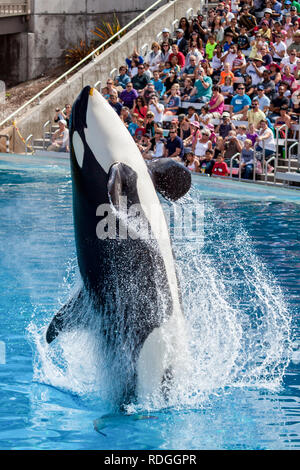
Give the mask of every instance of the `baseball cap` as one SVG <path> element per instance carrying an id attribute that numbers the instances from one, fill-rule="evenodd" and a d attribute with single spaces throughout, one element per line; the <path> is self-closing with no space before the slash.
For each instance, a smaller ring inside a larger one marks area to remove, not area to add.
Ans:
<path id="1" fill-rule="evenodd" d="M 290 10 L 292 11 L 296 11 L 297 10 L 296 6 L 291 6 Z"/>
<path id="2" fill-rule="evenodd" d="M 269 8 L 265 8 L 267 9 L 264 9 L 263 13 L 268 13 L 272 14 L 272 10 Z"/>
<path id="3" fill-rule="evenodd" d="M 258 85 L 257 88 L 257 90 L 264 90 L 264 86 L 262 85 Z"/>
<path id="4" fill-rule="evenodd" d="M 180 28 L 179 28 L 175 30 L 177 31 L 175 32 L 178 32 L 183 33 L 184 31 Z"/>
<path id="5" fill-rule="evenodd" d="M 171 31 L 167 28 L 163 28 L 162 32 L 164 33 L 165 32 L 169 32 Z"/>
<path id="6" fill-rule="evenodd" d="M 57 122 L 59 122 L 65 125 L 66 127 L 67 123 L 66 120 L 62 119 L 61 119 Z"/>

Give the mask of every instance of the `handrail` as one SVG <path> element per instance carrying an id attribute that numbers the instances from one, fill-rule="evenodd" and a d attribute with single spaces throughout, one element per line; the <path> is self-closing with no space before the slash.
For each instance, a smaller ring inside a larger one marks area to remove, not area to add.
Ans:
<path id="1" fill-rule="evenodd" d="M 100 84 L 100 90 L 98 91 L 101 91 L 101 87 L 102 83 L 101 80 L 99 80 L 94 84 L 94 88 L 99 89 L 97 88 Z"/>
<path id="2" fill-rule="evenodd" d="M 194 12 L 193 8 L 189 8 L 186 12 L 186 14 L 185 14 L 187 19 L 189 20 L 190 18 L 194 16 Z"/>
<path id="3" fill-rule="evenodd" d="M 286 124 L 284 124 L 279 127 L 277 127 L 275 128 L 276 138 L 276 158 L 278 158 L 278 149 L 279 131 L 284 128 L 285 128 L 286 132 L 285 141 L 285 152 L 287 152 L 287 134 L 288 128 Z M 285 154 L 286 156 L 286 153 Z"/>
<path id="4" fill-rule="evenodd" d="M 288 170 L 290 173 L 291 163 L 291 151 L 293 147 L 297 145 L 298 147 L 298 155 L 299 155 L 299 151 L 300 143 L 296 141 L 297 142 L 295 142 L 289 147 L 288 152 Z M 299 158 L 299 156 L 297 157 Z"/>
<path id="5" fill-rule="evenodd" d="M 145 57 L 147 55 L 149 48 L 149 46 L 146 42 L 145 45 L 144 43 L 142 47 L 141 45 L 140 51 L 140 55 L 143 57 Z M 143 53 L 144 49 L 146 49 L 146 50 L 145 54 L 144 51 Z"/>
<path id="6" fill-rule="evenodd" d="M 175 19 L 171 24 L 172 33 L 174 33 L 176 28 L 178 27 L 174 25 L 178 25 L 179 24 L 179 20 L 177 19 Z"/>
<path id="7" fill-rule="evenodd" d="M 114 68 L 110 71 L 109 76 L 109 77 L 114 79 L 117 73 L 118 73 L 118 69 L 116 68 Z"/>
<path id="8" fill-rule="evenodd" d="M 265 182 L 267 182 L 268 172 L 268 166 L 270 162 L 274 160 L 275 161 L 274 170 L 274 183 L 275 181 L 275 175 L 277 166 L 276 163 L 276 156 L 274 155 L 270 157 L 265 163 Z"/>
<path id="9" fill-rule="evenodd" d="M 232 168 L 233 160 L 238 158 L 239 162 L 239 181 L 240 179 L 241 172 L 240 163 L 240 154 L 238 151 L 237 153 L 233 155 L 230 159 L 230 178 L 232 178 L 232 172 L 233 166 Z"/>
<path id="10" fill-rule="evenodd" d="M 164 1 L 165 0 L 158 0 L 155 2 L 143 12 L 136 17 L 120 30 L 99 46 L 89 54 L 76 64 L 67 71 L 52 82 L 32 98 L 22 105 L 22 106 L 12 113 L 2 121 L 0 123 L 0 127 L 9 121 L 21 111 L 31 104 L 43 94 L 50 89 L 60 81 L 68 76 L 72 72 L 79 68 L 83 64 L 93 57 L 93 55 L 109 44 L 113 40 L 119 37 L 119 35 L 126 31 L 129 27 L 135 23 L 140 19 L 145 17 L 145 14 Z"/>
<path id="11" fill-rule="evenodd" d="M 50 136 L 51 134 L 51 120 L 49 120 L 45 122 L 43 126 L 43 150 L 45 150 L 45 140 L 46 128 L 49 124 L 50 126 Z"/>
<path id="12" fill-rule="evenodd" d="M 29 142 L 32 138 L 33 140 L 33 135 L 31 134 L 26 138 L 25 143 L 25 152 L 27 155 L 28 145 Z"/>

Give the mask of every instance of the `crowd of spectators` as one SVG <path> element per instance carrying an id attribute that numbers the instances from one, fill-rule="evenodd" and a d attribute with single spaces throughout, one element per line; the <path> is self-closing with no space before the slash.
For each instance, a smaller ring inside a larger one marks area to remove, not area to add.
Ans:
<path id="1" fill-rule="evenodd" d="M 227 176 L 229 172 L 229 161 L 236 153 L 240 154 L 240 170 L 243 178 L 251 178 L 254 170 L 254 146 L 268 157 L 276 151 L 275 128 L 286 124 L 286 129 L 280 132 L 282 137 L 287 137 L 293 123 L 298 123 L 300 116 L 300 3 L 295 0 L 225 0 L 213 8 L 209 8 L 205 18 L 199 10 L 194 18 L 181 18 L 174 34 L 164 27 L 157 41 L 151 43 L 151 49 L 144 58 L 135 49 L 130 57 L 125 58 L 115 78 L 108 78 L 101 91 L 129 131 L 145 159 L 172 157 L 181 161 L 192 171 L 213 175 Z M 67 121 L 67 115 L 61 116 L 57 110 L 56 118 L 58 122 Z M 262 171 L 259 159 L 255 171 Z"/>

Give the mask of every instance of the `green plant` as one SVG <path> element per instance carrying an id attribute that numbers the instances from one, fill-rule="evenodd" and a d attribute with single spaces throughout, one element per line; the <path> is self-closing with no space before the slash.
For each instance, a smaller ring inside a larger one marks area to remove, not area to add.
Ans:
<path id="1" fill-rule="evenodd" d="M 68 65 L 74 65 L 79 62 L 89 54 L 95 49 L 97 48 L 98 44 L 94 41 L 93 41 L 88 45 L 85 41 L 81 40 L 78 46 L 73 47 L 66 50 L 65 59 L 65 63 Z M 97 56 L 100 53 L 96 53 Z"/>
<path id="2" fill-rule="evenodd" d="M 109 38 L 113 36 L 121 30 L 121 27 L 118 19 L 115 13 L 114 13 L 113 17 L 113 21 L 111 23 L 103 21 L 102 20 L 102 24 L 101 28 L 97 27 L 96 26 L 95 31 L 90 31 L 98 37 L 104 42 L 108 40 Z M 121 36 L 125 34 L 125 30 L 119 35 Z M 115 38 L 112 42 L 113 42 L 119 39 Z M 109 47 L 109 43 L 106 47 L 104 48 Z"/>

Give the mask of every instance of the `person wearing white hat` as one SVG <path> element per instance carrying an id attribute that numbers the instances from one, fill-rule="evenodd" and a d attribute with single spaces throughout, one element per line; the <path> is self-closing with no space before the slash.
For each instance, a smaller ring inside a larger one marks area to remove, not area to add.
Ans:
<path id="1" fill-rule="evenodd" d="M 59 129 L 53 134 L 52 139 L 52 144 L 46 149 L 49 151 L 64 152 L 68 152 L 69 150 L 69 131 L 66 126 L 67 122 L 63 119 L 58 120 Z"/>

